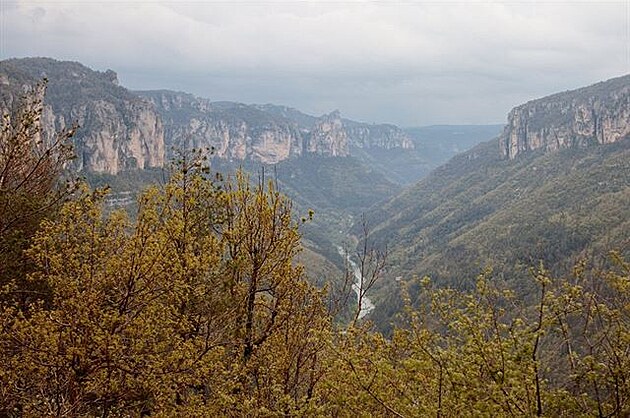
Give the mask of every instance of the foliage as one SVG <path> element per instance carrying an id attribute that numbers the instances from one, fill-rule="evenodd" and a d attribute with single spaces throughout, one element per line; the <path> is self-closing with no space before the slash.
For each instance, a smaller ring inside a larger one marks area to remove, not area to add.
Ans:
<path id="1" fill-rule="evenodd" d="M 57 217 L 43 221 L 26 254 L 36 266 L 27 279 L 46 283 L 52 295 L 48 305 L 31 299 L 25 306 L 5 298 L 0 310 L 0 414 L 4 416 L 352 416 L 626 416 L 630 411 L 630 352 L 630 265 L 613 253 L 614 267 L 602 272 L 584 263 L 577 265 L 572 276 L 558 279 L 542 268 L 531 272 L 537 293 L 533 303 L 516 297 L 514 291 L 488 273 L 479 276 L 474 290 L 467 292 L 433 286 L 427 277 L 404 292 L 405 307 L 400 324 L 388 339 L 362 320 L 343 327 L 334 324 L 323 293 L 308 284 L 293 260 L 300 250 L 300 239 L 289 202 L 271 184 L 253 183 L 242 174 L 224 183 L 209 179 L 200 157 L 196 154 L 183 156 L 165 186 L 148 188 L 140 197 L 134 222 L 122 211 L 102 212 L 107 190 L 82 188 L 80 196 L 64 205 Z"/>
<path id="2" fill-rule="evenodd" d="M 387 337 L 356 317 L 349 325 L 335 324 L 326 292 L 310 286 L 295 259 L 300 251 L 300 237 L 290 201 L 277 191 L 275 183 L 253 182 L 240 172 L 224 182 L 210 177 L 199 153 L 182 154 L 164 186 L 151 186 L 139 195 L 133 216 L 121 210 L 105 210 L 108 190 L 82 187 L 77 195 L 58 208 L 70 189 L 57 187 L 64 163 L 70 157 L 69 132 L 60 134 L 52 144 L 39 141 L 37 119 L 41 114 L 41 101 L 26 102 L 3 123 L 1 165 L 2 286 L 0 297 L 0 416 L 434 416 L 628 416 L 630 412 L 630 266 L 621 254 L 613 252 L 605 270 L 585 260 L 575 265 L 571 275 L 559 276 L 541 267 L 530 271 L 529 284 L 507 280 L 504 272 L 481 274 L 470 291 L 433 285 L 429 278 L 411 282 L 404 292 L 399 324 Z M 562 238 L 557 258 L 581 237 L 571 233 L 569 215 L 554 214 L 551 232 L 537 231 L 541 240 Z M 370 289 L 386 264 L 383 258 L 363 240 L 361 289 Z M 624 201 L 624 172 L 606 179 L 613 194 Z M 589 151 L 575 163 L 593 167 L 591 155 Z M 625 167 L 613 152 L 604 164 Z M 551 208 L 558 203 L 547 188 L 542 188 Z M 47 298 L 23 297 L 43 287 Z M 534 291 L 528 299 L 516 296 L 523 287 Z M 586 191 L 598 180 L 580 178 Z M 550 157 L 544 170 L 553 170 L 554 159 Z M 618 211 L 610 209 L 604 215 L 613 218 Z M 439 224 L 444 232 L 453 226 Z"/>
<path id="3" fill-rule="evenodd" d="M 388 202 L 371 209 L 366 215 L 373 229 L 370 239 L 389 248 L 391 271 L 383 287 L 377 290 L 384 297 L 391 297 L 397 275 L 407 279 L 415 275 L 429 275 L 437 283 L 468 290 L 474 287 L 474 277 L 489 266 L 496 274 L 513 283 L 515 289 L 525 298 L 533 290 L 526 286 L 529 267 L 542 262 L 557 276 L 570 271 L 574 263 L 581 258 L 596 257 L 618 248 L 626 258 L 630 255 L 628 243 L 630 192 L 630 140 L 625 140 L 614 144 L 540 154 L 533 153 L 513 161 L 501 159 L 495 142 L 489 142 L 455 158 L 425 179 Z M 385 312 L 376 312 L 376 319 L 383 330 L 392 318 Z"/>
<path id="4" fill-rule="evenodd" d="M 3 113 L 0 131 L 0 287 L 18 279 L 18 289 L 26 298 L 25 288 L 20 280 L 31 267 L 21 254 L 29 246 L 29 240 L 37 229 L 41 221 L 55 212 L 72 191 L 74 186 L 70 183 L 62 184 L 61 179 L 65 166 L 74 155 L 70 139 L 74 133 L 74 129 L 59 132 L 49 140 L 42 134 L 40 121 L 43 110 L 42 98 L 47 84 L 45 79 L 34 88 L 28 91 L 12 109 Z"/>
<path id="5" fill-rule="evenodd" d="M 261 184 L 252 190 L 243 175 L 223 188 L 202 176 L 199 162 L 182 159 L 180 169 L 162 189 L 150 188 L 141 196 L 135 225 L 120 210 L 103 217 L 102 208 L 105 192 L 84 189 L 80 198 L 65 205 L 57 219 L 45 221 L 28 253 L 38 268 L 29 278 L 46 282 L 53 295 L 52 307 L 32 302 L 25 311 L 10 303 L 3 307 L 0 346 L 3 366 L 0 403 L 6 413 L 61 416 L 89 414 L 120 415 L 143 413 L 220 414 L 236 411 L 306 408 L 319 370 L 310 366 L 322 346 L 312 340 L 313 334 L 326 328 L 328 322 L 319 293 L 303 281 L 300 268 L 290 263 L 299 249 L 299 239 L 287 199 Z"/>
<path id="6" fill-rule="evenodd" d="M 574 276 L 567 279 L 552 279 L 545 270 L 535 271 L 534 278 L 538 288 L 538 300 L 532 307 L 521 302 L 510 289 L 501 288 L 486 275 L 479 276 L 475 291 L 464 293 L 450 289 L 433 289 L 427 277 L 420 282 L 423 306 L 413 307 L 407 294 L 405 314 L 406 325 L 395 329 L 390 340 L 377 333 L 355 331 L 342 334 L 334 345 L 333 373 L 327 376 L 328 400 L 341 414 L 353 415 L 368 412 L 376 416 L 607 416 L 622 417 L 630 414 L 630 382 L 627 375 L 630 365 L 628 346 L 630 339 L 630 266 L 614 254 L 616 268 L 606 272 L 589 271 L 582 265 L 577 267 Z"/>

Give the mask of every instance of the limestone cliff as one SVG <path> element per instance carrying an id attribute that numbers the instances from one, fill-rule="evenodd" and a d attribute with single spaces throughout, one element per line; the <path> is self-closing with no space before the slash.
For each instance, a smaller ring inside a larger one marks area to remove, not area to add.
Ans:
<path id="1" fill-rule="evenodd" d="M 412 138 L 404 131 L 395 125 L 387 124 L 375 124 L 359 123 L 347 120 L 344 120 L 350 144 L 359 148 L 373 148 L 392 149 L 396 148 L 407 149 L 414 149 L 414 144 Z"/>
<path id="2" fill-rule="evenodd" d="M 508 116 L 508 123 L 499 139 L 500 150 L 503 156 L 512 159 L 525 152 L 536 150 L 553 151 L 558 149 L 593 144 L 606 144 L 616 142 L 630 136 L 630 74 L 587 87 L 554 95 L 529 102 L 513 109 Z"/>
<path id="3" fill-rule="evenodd" d="M 108 70 L 104 72 L 94 71 L 76 62 L 63 62 L 45 58 L 27 58 L 0 61 L 0 108 L 9 108 L 29 85 L 33 85 L 45 77 L 49 80 L 42 123 L 43 134 L 50 138 L 58 131 L 76 124 L 80 126 L 75 135 L 76 169 L 85 171 L 112 174 L 131 169 L 163 166 L 171 149 L 212 148 L 216 157 L 231 160 L 250 160 L 271 164 L 308 154 L 326 157 L 348 157 L 351 148 L 413 149 L 412 139 L 402 130 L 392 125 L 374 125 L 342 119 L 338 111 L 319 117 L 308 115 L 290 107 L 273 105 L 249 105 L 232 102 L 214 102 L 185 93 L 164 90 L 132 92 L 120 86 L 115 72 Z"/>
<path id="4" fill-rule="evenodd" d="M 161 120 L 151 104 L 118 85 L 117 76 L 113 71 L 97 72 L 75 62 L 63 62 L 45 58 L 29 58 L 0 61 L 0 78 L 3 84 L 0 106 L 6 108 L 16 101 L 27 86 L 33 85 L 44 78 L 49 79 L 42 121 L 42 130 L 45 136 L 50 137 L 56 132 L 76 124 L 80 125 L 74 138 L 77 157 L 75 163 L 78 170 L 115 174 L 127 169 L 157 167 L 164 166 L 164 132 Z"/>
<path id="5" fill-rule="evenodd" d="M 342 118 L 341 122 L 346 133 L 348 145 L 355 148 L 373 148 L 392 149 L 396 148 L 407 149 L 414 149 L 414 144 L 413 139 L 404 131 L 395 125 L 387 124 L 370 124 Z M 322 119 L 304 113 L 289 107 L 270 104 L 263 105 L 253 105 L 259 109 L 283 117 L 295 122 L 300 128 L 302 132 L 310 133 L 313 129 Z"/>
<path id="6" fill-rule="evenodd" d="M 224 102 L 212 102 L 189 94 L 162 90 L 164 91 L 146 91 L 137 93 L 150 100 L 164 119 L 167 145 L 182 149 L 199 148 L 212 148 L 216 157 L 234 160 L 248 159 L 271 164 L 302 154 L 302 134 L 296 124 L 284 118 L 277 117 L 254 107 L 238 103 Z"/>
<path id="7" fill-rule="evenodd" d="M 348 136 L 338 111 L 335 111 L 318 119 L 311 131 L 306 146 L 306 151 L 311 154 L 330 156 L 349 156 Z"/>
<path id="8" fill-rule="evenodd" d="M 185 93 L 161 90 L 136 92 L 151 102 L 163 118 L 165 126 L 167 144 L 176 148 L 186 149 L 195 148 L 212 148 L 216 157 L 232 160 L 252 160 L 270 164 L 274 164 L 287 159 L 308 154 L 333 157 L 349 155 L 348 134 L 339 113 L 335 112 L 318 118 L 304 114 L 294 109 L 272 105 L 249 105 L 232 102 L 214 102 Z"/>

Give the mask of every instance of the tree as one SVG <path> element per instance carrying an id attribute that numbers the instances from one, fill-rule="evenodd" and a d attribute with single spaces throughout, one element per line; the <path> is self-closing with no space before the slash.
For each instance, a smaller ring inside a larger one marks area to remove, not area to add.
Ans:
<path id="1" fill-rule="evenodd" d="M 395 328 L 391 339 L 385 339 L 382 335 L 355 329 L 339 336 L 335 343 L 331 369 L 323 386 L 329 388 L 324 397 L 331 409 L 358 414 L 368 411 L 385 416 L 599 416 L 624 417 L 630 412 L 630 386 L 627 372 L 630 368 L 630 354 L 628 350 L 630 323 L 630 267 L 614 253 L 612 268 L 602 271 L 579 264 L 572 277 L 554 278 L 543 268 L 531 272 L 539 292 L 536 303 L 529 305 L 514 297 L 515 293 L 486 273 L 478 278 L 476 289 L 470 292 L 433 288 L 427 278 L 419 284 L 422 305 L 414 306 L 408 293 L 404 295 L 406 325 Z"/>
<path id="2" fill-rule="evenodd" d="M 215 415 L 237 410 L 245 414 L 260 410 L 295 411 L 316 407 L 313 399 L 320 372 L 318 355 L 327 347 L 317 337 L 329 325 L 320 293 L 303 281 L 301 267 L 292 265 L 292 258 L 299 249 L 299 240 L 287 200 L 273 189 L 251 188 L 243 175 L 234 183 L 218 184 L 205 176 L 202 160 L 194 155 L 180 159 L 179 166 L 163 189 L 152 187 L 140 195 L 135 223 L 121 210 L 105 216 L 101 210 L 106 191 L 83 189 L 80 197 L 65 204 L 56 218 L 44 221 L 27 253 L 36 267 L 29 279 L 45 282 L 51 293 L 50 306 L 31 300 L 26 311 L 17 306 L 5 306 L 1 313 L 0 357 L 3 367 L 0 376 L 0 402 L 4 413 L 45 416 L 150 414 Z"/>
<path id="3" fill-rule="evenodd" d="M 46 79 L 25 94 L 11 110 L 5 110 L 2 114 L 2 123 L 0 129 L 0 286 L 16 281 L 23 300 L 27 297 L 22 282 L 30 267 L 23 254 L 41 221 L 55 212 L 74 189 L 71 183 L 62 184 L 61 179 L 66 165 L 73 157 L 73 149 L 70 140 L 75 131 L 75 127 L 57 133 L 51 138 L 47 138 L 42 128 L 43 99 L 46 87 Z"/>

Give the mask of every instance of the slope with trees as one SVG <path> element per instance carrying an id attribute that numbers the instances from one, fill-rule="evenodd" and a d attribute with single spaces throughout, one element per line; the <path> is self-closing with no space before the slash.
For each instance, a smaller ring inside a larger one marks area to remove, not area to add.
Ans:
<path id="1" fill-rule="evenodd" d="M 334 322 L 339 307 L 327 303 L 325 292 L 310 286 L 294 260 L 300 249 L 300 238 L 290 202 L 271 183 L 251 182 L 240 174 L 230 181 L 220 181 L 211 176 L 201 154 L 185 153 L 176 163 L 166 184 L 147 188 L 139 197 L 134 218 L 123 211 L 104 211 L 107 190 L 83 187 L 61 207 L 46 205 L 45 216 L 31 219 L 33 227 L 14 250 L 29 268 L 4 277 L 0 300 L 0 416 L 396 416 L 627 416 L 630 411 L 630 354 L 627 349 L 630 334 L 630 266 L 619 253 L 611 253 L 610 266 L 602 270 L 585 261 L 577 264 L 571 274 L 560 278 L 543 269 L 533 270 L 530 280 L 535 296 L 530 300 L 519 299 L 506 281 L 487 274 L 479 275 L 471 292 L 440 288 L 427 279 L 410 282 L 404 289 L 400 324 L 388 339 L 364 321 Z M 42 283 L 46 297 L 22 299 L 23 284 Z M 8 202 L 21 193 L 19 188 L 3 189 Z M 17 138 L 12 134 L 0 137 L 3 148 Z M 26 148 L 26 155 L 37 155 L 36 149 Z M 3 225 L 11 212 L 1 212 Z M 25 139 L 36 137 L 30 130 Z"/>
<path id="2" fill-rule="evenodd" d="M 547 122 L 557 135 L 566 134 L 566 138 L 558 136 L 555 141 L 566 145 L 554 148 L 551 144 L 521 151 L 517 158 L 509 158 L 500 151 L 506 139 L 527 131 L 532 144 L 536 143 L 536 132 L 547 132 L 542 124 L 546 107 L 581 112 L 589 102 L 593 107 L 588 121 L 602 121 L 627 111 L 628 83 L 630 79 L 626 76 L 574 91 L 564 93 L 535 101 L 537 111 L 523 113 L 520 122 L 508 126 L 500 139 L 481 144 L 469 151 L 455 157 L 415 185 L 389 201 L 368 211 L 367 218 L 373 229 L 370 239 L 389 249 L 391 267 L 380 291 L 381 303 L 388 310 L 375 313 L 380 325 L 386 329 L 401 301 L 397 296 L 398 280 L 409 280 L 415 275 L 428 275 L 438 284 L 469 290 L 474 282 L 470 279 L 488 268 L 527 295 L 532 290 L 523 285 L 531 267 L 542 263 L 554 274 L 561 275 L 569 272 L 576 261 L 587 258 L 604 263 L 600 256 L 616 249 L 626 258 L 630 250 L 628 236 L 630 228 L 630 141 L 621 118 L 602 127 L 613 140 L 602 143 L 582 140 L 590 131 L 572 114 L 561 120 L 551 118 Z M 579 141 L 572 141 L 572 132 L 584 128 Z M 604 102 L 602 97 L 615 97 L 614 101 Z M 527 125 L 528 120 L 536 121 L 536 127 Z M 528 108 L 529 104 L 515 109 Z"/>

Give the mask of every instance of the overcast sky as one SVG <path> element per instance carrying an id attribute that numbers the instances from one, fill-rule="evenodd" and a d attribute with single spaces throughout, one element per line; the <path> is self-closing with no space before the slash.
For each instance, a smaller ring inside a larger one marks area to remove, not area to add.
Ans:
<path id="1" fill-rule="evenodd" d="M 345 117 L 370 122 L 390 122 L 403 125 L 503 123 L 510 108 L 527 100 L 630 73 L 630 0 L 610 1 L 288 1 L 32 1 L 0 1 L 0 58 L 42 56 L 80 62 L 100 71 L 110 68 L 117 72 L 122 85 L 132 89 L 166 88 L 185 91 L 214 100 L 285 104 L 316 115 L 339 109 Z"/>

